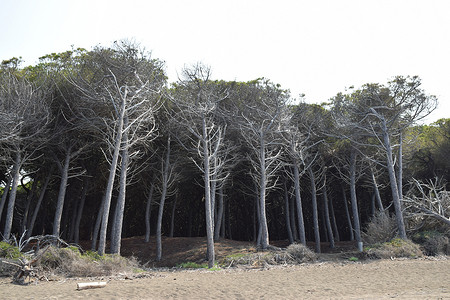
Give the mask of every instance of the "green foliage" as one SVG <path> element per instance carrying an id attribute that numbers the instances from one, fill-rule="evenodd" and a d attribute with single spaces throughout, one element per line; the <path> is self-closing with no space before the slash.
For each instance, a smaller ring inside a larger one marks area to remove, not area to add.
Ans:
<path id="1" fill-rule="evenodd" d="M 347 259 L 350 261 L 355 262 L 359 261 L 359 258 L 353 256 Z"/>
<path id="2" fill-rule="evenodd" d="M 2 241 L 1 243 L 0 241 L 0 257 L 10 259 L 18 259 L 23 257 L 23 255 L 20 251 L 18 247 L 11 245 L 8 243 Z"/>
<path id="3" fill-rule="evenodd" d="M 380 258 L 378 259 L 395 258 L 403 257 L 410 258 L 415 258 L 422 257 L 423 253 L 421 250 L 419 245 L 414 243 L 410 240 L 406 240 L 398 238 L 395 238 L 387 242 L 382 243 L 378 243 L 364 249 L 366 256 L 370 258 Z"/>
<path id="4" fill-rule="evenodd" d="M 213 271 L 220 270 L 220 268 L 216 262 L 215 266 L 212 268 L 208 268 L 208 263 L 199 264 L 194 262 L 187 262 L 179 264 L 175 267 L 185 269 L 207 269 Z"/>

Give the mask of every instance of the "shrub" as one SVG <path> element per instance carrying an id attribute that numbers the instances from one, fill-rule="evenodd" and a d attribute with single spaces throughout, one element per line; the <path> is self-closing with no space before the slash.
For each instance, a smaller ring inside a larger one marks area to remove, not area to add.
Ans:
<path id="1" fill-rule="evenodd" d="M 0 257 L 2 257 L 8 259 L 18 259 L 23 257 L 23 255 L 20 251 L 18 247 L 8 244 L 10 243 L 5 242 L 1 241 L 3 242 L 0 242 Z"/>
<path id="2" fill-rule="evenodd" d="M 427 255 L 433 256 L 441 254 L 442 255 L 450 255 L 450 241 L 449 237 L 442 233 L 437 231 L 423 231 L 425 232 L 420 232 L 413 235 L 412 238 L 413 241 L 420 244 L 422 246 L 423 252 Z"/>
<path id="3" fill-rule="evenodd" d="M 366 226 L 365 230 L 361 233 L 364 243 L 371 245 L 374 244 L 387 242 L 391 240 L 396 236 L 397 232 L 397 226 L 396 222 L 395 217 L 379 210 L 371 219 Z"/>
<path id="4" fill-rule="evenodd" d="M 395 238 L 390 241 L 382 243 L 374 244 L 371 247 L 367 247 L 365 250 L 366 255 L 370 258 L 382 258 L 380 259 L 389 258 L 397 258 L 402 257 L 411 258 L 415 258 L 423 256 L 420 246 L 416 244 L 409 240 L 404 240 L 399 238 Z"/>
<path id="5" fill-rule="evenodd" d="M 289 245 L 286 250 L 288 254 L 290 254 L 294 260 L 300 263 L 311 261 L 313 261 L 317 259 L 317 255 L 307 247 L 302 244 L 294 244 L 296 243 Z"/>

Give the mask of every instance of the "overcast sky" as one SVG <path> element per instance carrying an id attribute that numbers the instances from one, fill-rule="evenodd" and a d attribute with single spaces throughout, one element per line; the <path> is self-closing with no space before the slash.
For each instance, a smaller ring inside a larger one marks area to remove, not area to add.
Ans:
<path id="1" fill-rule="evenodd" d="M 428 93 L 439 97 L 439 108 L 427 121 L 450 116 L 450 1 L 442 0 L 338 0 L 278 0 L 274 1 L 256 0 L 161 0 L 157 1 L 121 0 L 0 0 L 0 60 L 21 56 L 25 61 L 25 65 L 36 63 L 39 57 L 49 53 L 70 50 L 72 45 L 89 49 L 98 44 L 109 46 L 116 40 L 133 39 L 152 52 L 153 57 L 165 60 L 170 82 L 176 81 L 177 75 L 184 66 L 200 61 L 212 67 L 214 79 L 247 81 L 260 77 L 265 77 L 291 91 L 292 96 L 297 98 L 299 93 L 304 93 L 308 102 L 322 102 L 351 86 L 359 87 L 365 83 L 385 83 L 395 75 L 419 75 L 422 79 L 422 87 Z"/>

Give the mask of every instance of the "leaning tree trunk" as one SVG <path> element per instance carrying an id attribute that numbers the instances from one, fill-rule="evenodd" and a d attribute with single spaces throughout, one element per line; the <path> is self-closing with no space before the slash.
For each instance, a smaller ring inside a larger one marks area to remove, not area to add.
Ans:
<path id="1" fill-rule="evenodd" d="M 335 241 L 339 242 L 340 240 L 340 235 L 339 233 L 337 224 L 336 219 L 333 202 L 333 197 L 329 198 L 329 207 L 331 222 L 333 230 Z"/>
<path id="2" fill-rule="evenodd" d="M 121 241 L 123 220 L 124 214 L 126 196 L 127 174 L 128 165 L 129 157 L 129 151 L 128 153 L 129 144 L 127 131 L 125 131 L 123 135 L 123 141 L 121 168 L 119 184 L 120 185 L 118 198 L 117 200 L 114 219 L 113 228 L 111 235 L 111 253 L 116 254 L 120 254 Z M 128 127 L 128 119 L 125 115 L 124 122 L 124 127 Z"/>
<path id="3" fill-rule="evenodd" d="M 297 162 L 294 161 L 293 167 L 294 171 L 294 180 L 295 196 L 297 212 L 298 222 L 298 232 L 300 240 L 301 243 L 306 246 L 306 238 L 305 231 L 303 214 L 302 207 L 302 203 L 300 191 L 300 182 L 299 170 Z"/>
<path id="4" fill-rule="evenodd" d="M 29 213 L 31 205 L 32 200 L 33 200 L 36 193 L 38 182 L 37 178 L 34 178 L 33 181 L 31 190 L 28 193 L 26 202 L 26 206 L 23 214 L 22 221 L 22 233 L 23 233 L 27 230 L 29 222 Z M 25 187 L 23 183 L 23 178 L 21 179 L 22 185 L 22 187 L 26 188 Z"/>
<path id="5" fill-rule="evenodd" d="M 147 199 L 145 217 L 146 232 L 145 235 L 145 242 L 148 243 L 150 239 L 150 229 L 151 208 L 153 195 L 154 187 L 154 181 L 152 180 L 149 193 Z"/>
<path id="6" fill-rule="evenodd" d="M 17 151 L 12 176 L 13 176 L 11 192 L 10 193 L 5 224 L 3 238 L 6 241 L 10 239 L 12 227 L 16 196 L 20 177 L 20 172 L 22 159 L 20 151 Z"/>
<path id="7" fill-rule="evenodd" d="M 94 226 L 92 234 L 91 249 L 92 251 L 96 251 L 97 247 L 97 242 L 101 224 L 102 220 L 104 204 L 104 195 L 101 201 L 97 215 L 96 221 Z"/>
<path id="8" fill-rule="evenodd" d="M 311 194 L 313 217 L 314 236 L 315 238 L 315 251 L 318 253 L 322 252 L 321 251 L 320 240 L 319 223 L 318 216 L 317 197 L 316 186 L 315 181 L 314 174 L 311 168 L 309 166 L 308 171 L 310 179 L 311 189 Z"/>
<path id="9" fill-rule="evenodd" d="M 108 225 L 108 220 L 110 208 L 113 189 L 116 172 L 121 145 L 122 144 L 123 126 L 125 113 L 126 103 L 125 96 L 122 100 L 118 122 L 116 135 L 114 143 L 114 150 L 112 159 L 110 167 L 108 180 L 103 206 L 101 222 L 100 237 L 98 249 L 98 255 L 105 255 L 106 242 Z"/>
<path id="10" fill-rule="evenodd" d="M 156 261 L 160 261 L 162 257 L 162 242 L 161 238 L 162 234 L 162 221 L 164 208 L 167 192 L 169 176 L 170 152 L 170 136 L 167 142 L 167 147 L 166 156 L 164 162 L 163 172 L 162 177 L 162 188 L 160 201 L 159 206 L 157 222 L 156 235 Z"/>
<path id="11" fill-rule="evenodd" d="M 388 132 L 386 123 L 384 119 L 382 121 L 383 139 L 387 157 L 387 165 L 390 182 L 394 206 L 395 211 L 399 237 L 403 239 L 407 239 L 406 232 L 403 217 L 401 206 L 401 201 L 396 178 L 395 172 L 391 145 Z"/>
<path id="12" fill-rule="evenodd" d="M 403 142 L 402 133 L 400 130 L 399 139 L 398 159 L 398 185 L 398 191 L 400 202 L 400 204 L 402 204 L 403 196 Z"/>
<path id="13" fill-rule="evenodd" d="M 61 174 L 61 179 L 58 196 L 55 214 L 53 224 L 53 235 L 59 237 L 60 233 L 61 221 L 65 198 L 68 179 L 69 166 L 70 162 L 71 154 L 71 148 L 68 148 L 66 154 L 66 156 L 64 161 L 64 165 L 60 168 Z"/>
<path id="14" fill-rule="evenodd" d="M 31 237 L 33 232 L 34 227 L 37 217 L 39 211 L 46 191 L 50 180 L 52 175 L 52 171 L 51 170 L 46 178 L 44 183 L 41 189 L 38 200 L 34 209 L 34 211 L 31 220 L 29 224 L 28 229 L 26 236 L 27 239 Z"/>
<path id="15" fill-rule="evenodd" d="M 349 171 L 350 173 L 350 190 L 352 210 L 353 220 L 353 224 L 355 235 L 356 240 L 358 244 L 358 250 L 362 252 L 362 245 L 360 225 L 359 214 L 356 191 L 356 160 L 357 156 L 355 150 L 352 150 L 351 154 Z"/>

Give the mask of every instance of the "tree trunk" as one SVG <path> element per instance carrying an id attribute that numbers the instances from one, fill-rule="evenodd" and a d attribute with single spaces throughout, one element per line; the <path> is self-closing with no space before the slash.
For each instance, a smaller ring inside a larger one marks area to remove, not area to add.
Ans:
<path id="1" fill-rule="evenodd" d="M 100 237 L 98 249 L 98 255 L 104 255 L 105 253 L 109 214 L 114 183 L 118 161 L 121 145 L 122 144 L 123 126 L 125 113 L 126 101 L 126 96 L 123 97 L 120 109 L 120 114 L 118 119 L 117 130 L 115 139 L 114 144 L 114 150 L 110 167 L 108 180 L 103 206 L 101 222 Z"/>
<path id="2" fill-rule="evenodd" d="M 115 211 L 113 227 L 111 235 L 111 253 L 120 255 L 121 242 L 123 221 L 125 205 L 126 197 L 127 175 L 128 164 L 129 160 L 129 154 L 128 150 L 129 146 L 128 135 L 127 131 L 124 131 L 122 138 L 122 156 L 120 177 L 119 184 L 120 188 Z M 128 118 L 126 115 L 124 118 L 124 128 L 128 127 Z"/>
<path id="3" fill-rule="evenodd" d="M 176 210 L 177 204 L 177 197 L 175 197 L 175 198 L 172 209 L 171 215 L 171 219 L 170 228 L 169 237 L 173 237 L 174 235 L 174 223 Z"/>
<path id="4" fill-rule="evenodd" d="M 258 245 L 263 249 L 267 249 L 269 245 L 269 236 L 265 203 L 266 205 L 266 187 L 267 183 L 266 172 L 265 142 L 263 132 L 260 135 L 260 157 L 259 155 L 260 163 L 260 219 L 261 239 Z"/>
<path id="5" fill-rule="evenodd" d="M 378 207 L 381 212 L 384 212 L 384 207 L 381 198 L 378 186 L 375 175 L 372 168 L 370 168 L 370 169 L 372 180 L 373 185 L 374 189 L 375 197 Z"/>
<path id="6" fill-rule="evenodd" d="M 94 227 L 92 235 L 91 248 L 92 251 L 96 251 L 97 247 L 97 243 L 98 237 L 100 230 L 102 220 L 104 205 L 104 196 L 103 196 L 99 209 Z"/>
<path id="7" fill-rule="evenodd" d="M 62 166 L 58 164 L 60 167 L 61 175 L 61 179 L 58 196 L 55 214 L 53 224 L 53 235 L 59 237 L 60 233 L 61 221 L 65 198 L 68 179 L 68 174 L 71 155 L 71 148 L 69 147 L 66 152 L 66 156 L 64 161 L 64 165 Z"/>
<path id="8" fill-rule="evenodd" d="M 145 242 L 147 243 L 149 242 L 151 229 L 150 227 L 151 215 L 151 208 L 153 195 L 154 187 L 154 181 L 153 179 L 150 188 L 149 194 L 147 198 L 146 210 L 145 215 L 146 232 L 145 235 Z"/>
<path id="9" fill-rule="evenodd" d="M 289 241 L 289 245 L 290 244 L 294 243 L 294 239 L 291 228 L 291 222 L 290 224 L 291 219 L 290 217 L 289 198 L 288 191 L 286 183 L 286 179 L 284 182 L 284 199 L 285 207 L 284 205 L 285 218 L 286 228 L 288 236 Z"/>
<path id="10" fill-rule="evenodd" d="M 344 206 L 346 214 L 348 226 L 349 227 L 350 241 L 353 241 L 354 239 L 354 232 L 352 223 L 351 216 L 349 212 L 348 206 L 347 199 L 344 186 L 342 184 L 342 191 Z"/>
<path id="11" fill-rule="evenodd" d="M 403 239 L 407 238 L 401 207 L 401 200 L 399 194 L 397 182 L 395 174 L 393 159 L 392 153 L 392 149 L 388 133 L 388 130 L 384 118 L 382 121 L 383 138 L 386 151 L 387 159 L 387 165 L 390 182 L 391 188 L 396 217 L 397 225 L 399 233 L 399 237 Z"/>
<path id="12" fill-rule="evenodd" d="M 214 267 L 215 259 L 214 242 L 213 223 L 212 214 L 211 199 L 210 166 L 210 158 L 208 138 L 206 122 L 205 116 L 203 116 L 202 121 L 202 129 L 203 155 L 204 161 L 203 163 L 204 171 L 205 205 L 206 221 L 207 249 L 208 268 Z"/>
<path id="13" fill-rule="evenodd" d="M 295 195 L 297 211 L 298 225 L 298 230 L 300 241 L 303 245 L 306 245 L 306 239 L 303 214 L 302 208 L 302 204 L 300 190 L 300 179 L 298 166 L 297 162 L 294 162 L 293 166 L 294 172 L 294 179 Z"/>
<path id="14" fill-rule="evenodd" d="M 27 197 L 26 206 L 23 214 L 22 221 L 22 233 L 23 233 L 27 230 L 28 226 L 29 216 L 29 212 L 31 204 L 32 201 L 36 192 L 37 187 L 38 183 L 38 179 L 34 177 L 31 190 L 28 192 Z M 23 178 L 21 179 L 23 188 L 25 189 L 25 185 L 23 183 Z"/>
<path id="15" fill-rule="evenodd" d="M 330 244 L 331 249 L 335 248 L 335 244 L 334 239 L 333 232 L 331 224 L 330 217 L 327 192 L 326 179 L 326 175 L 324 178 L 323 203 L 324 205 L 324 211 L 325 223 L 328 235 L 328 239 Z"/>
<path id="16" fill-rule="evenodd" d="M 223 188 L 222 185 L 219 189 L 218 207 L 217 220 L 215 224 L 214 233 L 214 240 L 217 241 L 221 238 L 220 237 L 221 228 L 223 228 L 223 224 L 224 208 L 224 203 L 223 198 L 224 200 L 223 192 Z"/>
<path id="17" fill-rule="evenodd" d="M 86 197 L 89 186 L 89 180 L 87 176 L 84 181 L 83 189 L 80 201 L 78 208 L 77 215 L 75 222 L 74 233 L 74 243 L 77 244 L 79 243 L 79 232 L 81 220 L 85 202 Z"/>
<path id="18" fill-rule="evenodd" d="M 41 189 L 38 200 L 34 209 L 34 211 L 31 220 L 29 224 L 27 233 L 26 237 L 27 239 L 31 237 L 33 232 L 33 230 L 37 216 L 41 206 L 47 188 L 52 175 L 52 171 L 51 170 L 46 178 L 44 183 Z"/>
<path id="19" fill-rule="evenodd" d="M 10 193 L 7 210 L 7 215 L 6 215 L 4 231 L 3 238 L 7 242 L 10 238 L 12 227 L 14 210 L 16 198 L 17 191 L 20 177 L 20 172 L 22 159 L 20 151 L 17 151 L 12 175 L 13 176 L 11 192 Z"/>
<path id="20" fill-rule="evenodd" d="M 336 219 L 333 202 L 333 198 L 329 198 L 329 206 L 331 222 L 333 230 L 335 241 L 340 241 L 340 235 L 339 233 L 337 224 Z"/>
<path id="21" fill-rule="evenodd" d="M 289 201 L 290 217 L 290 224 L 294 240 L 297 240 L 298 234 L 296 222 L 296 214 L 295 212 L 296 208 L 295 201 L 294 197 L 289 197 Z"/>
<path id="22" fill-rule="evenodd" d="M 8 176 L 8 179 L 4 188 L 3 191 L 2 197 L 0 203 L 0 224 L 1 222 L 2 216 L 5 203 L 6 203 L 7 197 L 9 193 L 11 186 L 12 181 L 12 177 L 10 176 Z"/>
<path id="23" fill-rule="evenodd" d="M 311 192 L 312 207 L 313 215 L 313 222 L 315 241 L 315 250 L 318 254 L 319 253 L 321 252 L 320 239 L 319 222 L 318 218 L 317 197 L 316 186 L 315 181 L 314 174 L 311 168 L 311 167 L 308 168 L 309 178 L 310 176 Z"/>
<path id="24" fill-rule="evenodd" d="M 358 249 L 361 250 L 359 245 L 361 245 L 360 243 L 362 242 L 361 237 L 360 225 L 359 216 L 359 212 L 357 200 L 356 189 L 356 160 L 357 156 L 355 150 L 352 150 L 351 155 L 350 162 L 350 166 L 349 170 L 350 174 L 350 190 L 352 210 L 353 220 L 353 226 L 355 234 L 356 241 L 358 242 Z"/>
<path id="25" fill-rule="evenodd" d="M 162 242 L 161 238 L 162 234 L 162 221 L 167 191 L 169 176 L 170 152 L 171 147 L 170 146 L 170 136 L 167 141 L 167 145 L 166 156 L 164 162 L 162 178 L 162 188 L 160 201 L 159 206 L 157 222 L 156 235 L 156 261 L 160 261 L 162 257 Z"/>
<path id="26" fill-rule="evenodd" d="M 402 204 L 403 196 L 403 137 L 402 131 L 400 131 L 399 138 L 398 160 L 398 179 L 398 191 L 400 200 L 400 204 Z"/>

